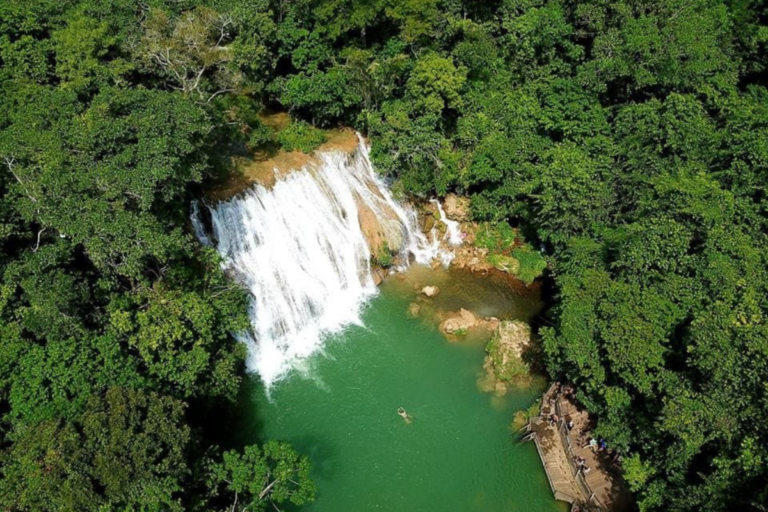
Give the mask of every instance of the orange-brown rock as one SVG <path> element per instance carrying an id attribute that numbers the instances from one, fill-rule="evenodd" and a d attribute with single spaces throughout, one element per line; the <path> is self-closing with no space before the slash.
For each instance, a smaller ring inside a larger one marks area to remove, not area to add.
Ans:
<path id="1" fill-rule="evenodd" d="M 440 329 L 446 336 L 462 336 L 472 332 L 484 331 L 490 332 L 496 329 L 499 324 L 499 319 L 492 317 L 487 318 L 479 317 L 470 311 L 463 308 L 457 312 L 451 313 L 443 319 L 440 325 Z"/>
<path id="2" fill-rule="evenodd" d="M 467 221 L 469 217 L 469 199 L 452 193 L 446 196 L 443 205 L 446 215 L 449 219 L 461 222 Z"/>

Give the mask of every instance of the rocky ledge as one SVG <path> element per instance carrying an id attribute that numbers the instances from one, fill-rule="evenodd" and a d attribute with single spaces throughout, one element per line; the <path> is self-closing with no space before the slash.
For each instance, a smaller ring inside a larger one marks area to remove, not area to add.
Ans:
<path id="1" fill-rule="evenodd" d="M 470 311 L 463 308 L 457 312 L 450 313 L 444 316 L 440 324 L 440 331 L 450 340 L 457 340 L 471 333 L 475 334 L 490 333 L 494 332 L 498 327 L 500 322 L 497 318 L 491 317 L 479 317 Z"/>
<path id="2" fill-rule="evenodd" d="M 530 366 L 527 359 L 533 349 L 530 326 L 526 323 L 521 321 L 505 321 L 500 323 L 486 347 L 486 355 L 483 368 L 485 374 L 481 377 L 480 384 L 484 390 L 503 396 L 511 386 L 523 384 L 529 381 L 531 374 Z"/>
<path id="3" fill-rule="evenodd" d="M 486 345 L 486 354 L 479 384 L 483 390 L 503 396 L 511 386 L 524 384 L 530 379 L 531 373 L 530 366 L 527 360 L 534 349 L 531 339 L 531 330 L 529 325 L 521 320 L 502 321 L 494 317 L 479 317 L 467 309 L 461 310 L 444 315 L 439 328 L 448 340 L 456 342 L 471 337 L 475 338 L 480 335 L 492 336 Z"/>

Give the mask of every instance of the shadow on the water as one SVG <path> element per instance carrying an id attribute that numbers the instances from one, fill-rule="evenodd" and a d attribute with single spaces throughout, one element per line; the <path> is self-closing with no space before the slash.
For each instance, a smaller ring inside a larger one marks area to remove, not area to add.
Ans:
<path id="1" fill-rule="evenodd" d="M 216 418 L 224 423 L 223 431 L 224 437 L 219 443 L 227 449 L 238 449 L 251 444 L 262 444 L 266 439 L 264 435 L 264 422 L 259 410 L 255 406 L 257 393 L 263 393 L 263 385 L 256 376 L 246 374 L 242 380 L 236 403 L 231 407 L 228 415 L 224 418 Z"/>
<path id="2" fill-rule="evenodd" d="M 327 481 L 335 477 L 337 468 L 331 461 L 337 460 L 336 453 L 329 443 L 325 442 L 319 437 L 310 435 L 294 438 L 289 440 L 295 449 L 304 455 L 308 456 L 312 465 L 312 474 L 313 478 Z"/>

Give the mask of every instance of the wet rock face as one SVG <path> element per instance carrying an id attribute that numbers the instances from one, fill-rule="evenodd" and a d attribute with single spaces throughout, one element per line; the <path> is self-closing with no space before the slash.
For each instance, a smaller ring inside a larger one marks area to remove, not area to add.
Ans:
<path id="1" fill-rule="evenodd" d="M 384 270 L 378 267 L 374 267 L 371 272 L 373 280 L 375 285 L 378 286 L 383 282 L 383 279 L 385 274 Z"/>
<path id="2" fill-rule="evenodd" d="M 446 196 L 445 198 L 443 207 L 447 217 L 452 220 L 463 222 L 469 220 L 469 199 L 465 197 L 461 197 L 451 193 Z"/>
<path id="3" fill-rule="evenodd" d="M 396 213 L 390 208 L 386 207 L 382 207 L 382 212 L 378 213 L 373 211 L 361 201 L 357 200 L 358 218 L 362 232 L 366 239 L 373 256 L 378 257 L 383 254 L 395 254 L 401 250 L 404 241 L 401 222 Z"/>

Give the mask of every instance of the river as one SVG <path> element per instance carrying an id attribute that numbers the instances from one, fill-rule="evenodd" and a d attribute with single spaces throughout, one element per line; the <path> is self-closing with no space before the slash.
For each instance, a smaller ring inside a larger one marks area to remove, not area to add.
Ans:
<path id="1" fill-rule="evenodd" d="M 482 341 L 449 343 L 430 319 L 410 317 L 408 309 L 422 280 L 439 283 L 443 290 L 433 302 L 422 299 L 422 304 L 439 308 L 468 307 L 481 314 L 499 314 L 528 320 L 538 306 L 535 298 L 518 296 L 499 282 L 474 277 L 459 271 L 433 271 L 416 267 L 415 287 L 410 280 L 388 279 L 362 313 L 364 327 L 354 326 L 326 340 L 323 352 L 308 359 L 303 369 L 272 386 L 268 395 L 258 379 L 250 379 L 242 398 L 244 414 L 239 431 L 248 433 L 242 441 L 254 442 L 263 438 L 287 440 L 310 457 L 319 491 L 316 502 L 302 510 L 314 512 L 370 511 L 471 512 L 562 512 L 568 508 L 554 500 L 533 443 L 517 443 L 510 427 L 515 411 L 528 408 L 542 392 L 544 381 L 515 390 L 500 398 L 479 390 L 477 384 L 485 354 Z M 413 418 L 409 425 L 395 413 L 402 406 Z"/>
<path id="2" fill-rule="evenodd" d="M 445 269 L 462 239 L 460 228 L 439 209 L 442 232 L 435 227 L 424 234 L 414 209 L 395 201 L 385 183 L 376 175 L 363 140 L 353 153 L 331 152 L 318 154 L 314 164 L 275 179 L 269 186 L 260 184 L 207 210 L 208 223 L 197 204 L 193 205 L 192 224 L 201 242 L 217 246 L 225 270 L 251 294 L 251 329 L 234 334 L 248 346 L 250 378 L 242 394 L 240 423 L 232 426 L 243 444 L 271 439 L 288 441 L 310 458 L 319 498 L 305 509 L 311 512 L 471 512 L 551 512 L 566 510 L 553 499 L 534 445 L 517 443 L 511 425 L 515 412 L 529 408 L 546 385 L 542 379 L 498 397 L 482 391 L 478 385 L 484 358 L 484 339 L 449 341 L 438 331 L 438 315 L 465 308 L 480 316 L 529 321 L 541 306 L 534 293 L 522 293 L 507 280 Z M 370 259 L 397 246 L 399 261 L 412 263 L 405 273 L 389 276 L 378 289 L 374 284 Z M 425 284 L 438 285 L 442 291 L 430 300 L 419 292 Z M 408 423 L 396 413 L 401 406 L 412 417 Z M 419 305 L 418 317 L 412 316 L 414 302 Z"/>

